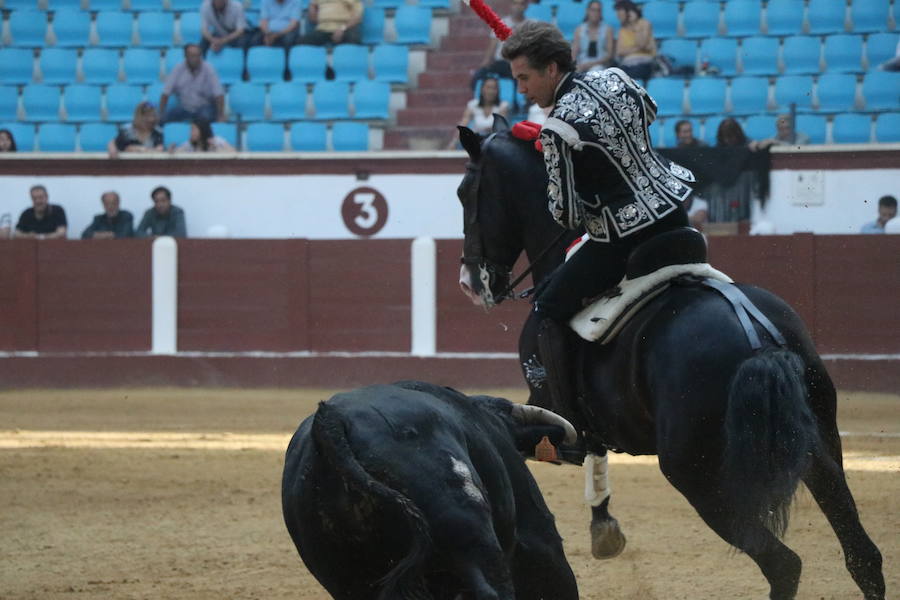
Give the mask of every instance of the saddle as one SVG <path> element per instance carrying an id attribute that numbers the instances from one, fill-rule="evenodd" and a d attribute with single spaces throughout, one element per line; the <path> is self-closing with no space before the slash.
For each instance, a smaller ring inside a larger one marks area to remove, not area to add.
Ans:
<path id="1" fill-rule="evenodd" d="M 604 344 L 610 342 L 631 318 L 648 302 L 668 288 L 676 278 L 687 276 L 733 283 L 731 278 L 714 268 L 707 262 L 706 241 L 698 231 L 689 227 L 683 227 L 658 235 L 637 247 L 628 258 L 625 276 L 618 285 L 605 293 L 569 320 L 571 328 L 585 340 Z M 570 249 L 570 255 L 581 245 L 577 244 Z"/>

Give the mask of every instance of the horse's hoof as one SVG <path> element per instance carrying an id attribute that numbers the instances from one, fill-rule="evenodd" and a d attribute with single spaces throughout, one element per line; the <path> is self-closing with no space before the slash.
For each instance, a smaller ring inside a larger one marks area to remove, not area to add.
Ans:
<path id="1" fill-rule="evenodd" d="M 616 518 L 610 518 L 602 520 L 592 520 L 590 527 L 592 544 L 591 545 L 592 554 L 595 559 L 608 559 L 616 557 L 623 551 L 626 544 L 626 539 L 620 528 Z"/>

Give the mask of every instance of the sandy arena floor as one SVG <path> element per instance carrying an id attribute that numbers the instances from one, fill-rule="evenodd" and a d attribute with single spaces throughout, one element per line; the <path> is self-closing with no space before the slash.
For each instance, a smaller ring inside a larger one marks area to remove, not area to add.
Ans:
<path id="1" fill-rule="evenodd" d="M 282 523 L 279 491 L 284 448 L 299 421 L 332 392 L 321 390 L 271 391 L 147 389 L 143 390 L 0 392 L 0 599 L 324 599 L 329 598 L 302 565 Z M 628 547 L 618 559 L 600 562 L 590 558 L 587 531 L 589 511 L 581 502 L 582 475 L 579 469 L 530 463 L 555 515 L 584 599 L 641 600 L 696 598 L 766 598 L 767 585 L 751 560 L 735 554 L 701 522 L 688 504 L 662 477 L 652 458 L 613 457 L 612 461 L 613 509 L 628 537 Z M 900 396 L 841 393 L 840 418 L 848 477 L 865 526 L 884 555 L 889 599 L 900 595 Z M 861 598 L 844 567 L 842 551 L 822 515 L 806 491 L 798 497 L 787 542 L 805 560 L 799 598 L 814 600 Z M 522 400 L 521 390 L 494 393 Z"/>

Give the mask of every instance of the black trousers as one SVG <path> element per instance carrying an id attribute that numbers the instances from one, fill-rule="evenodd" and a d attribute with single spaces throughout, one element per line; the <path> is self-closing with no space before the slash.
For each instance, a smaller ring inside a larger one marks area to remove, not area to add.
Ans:
<path id="1" fill-rule="evenodd" d="M 610 242 L 589 241 L 576 252 L 573 257 L 556 268 L 538 287 L 533 302 L 535 311 L 539 318 L 549 317 L 564 323 L 586 306 L 592 299 L 619 283 L 625 274 L 628 257 L 634 248 L 658 234 L 688 225 L 688 218 L 683 206 L 679 204 L 678 208 L 655 223 L 642 230 L 621 238 L 614 236 Z"/>

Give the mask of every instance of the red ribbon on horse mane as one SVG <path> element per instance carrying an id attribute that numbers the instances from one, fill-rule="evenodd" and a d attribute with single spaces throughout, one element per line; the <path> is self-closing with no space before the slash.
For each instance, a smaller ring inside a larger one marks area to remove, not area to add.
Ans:
<path id="1" fill-rule="evenodd" d="M 512 31 L 491 8 L 484 3 L 483 0 L 462 0 L 471 7 L 482 20 L 491 27 L 498 39 L 502 41 L 506 40 L 511 35 Z"/>
<path id="2" fill-rule="evenodd" d="M 512 126 L 511 132 L 514 137 L 527 141 L 534 141 L 534 146 L 537 151 L 542 152 L 543 150 L 542 144 L 538 138 L 542 127 L 540 124 L 529 121 L 522 121 Z"/>

